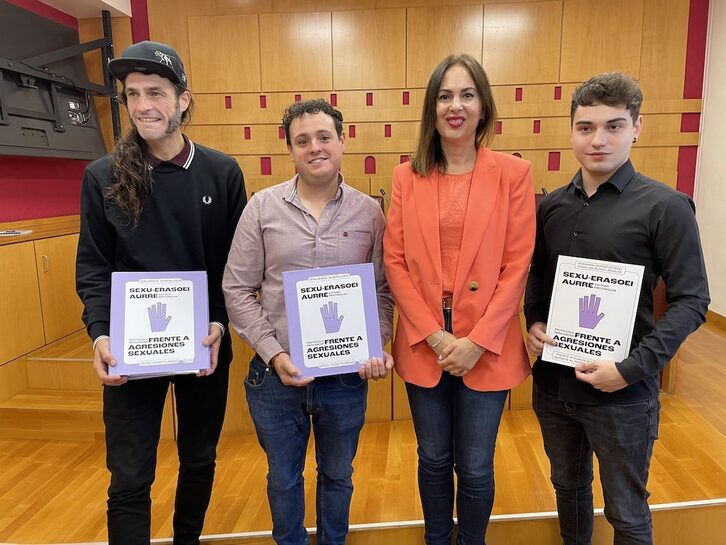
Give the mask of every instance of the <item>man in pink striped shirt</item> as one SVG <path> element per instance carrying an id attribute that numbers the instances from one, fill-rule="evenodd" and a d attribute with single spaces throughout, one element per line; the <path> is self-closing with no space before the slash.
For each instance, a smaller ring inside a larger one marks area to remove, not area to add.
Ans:
<path id="1" fill-rule="evenodd" d="M 343 115 L 321 99 L 292 104 L 285 111 L 283 120 L 288 150 L 298 173 L 294 178 L 254 194 L 237 226 L 222 284 L 231 325 L 256 351 L 245 382 L 248 403 L 259 441 L 268 458 L 268 495 L 273 521 L 273 537 L 279 545 L 310 543 L 304 524 L 304 491 L 302 474 L 311 426 L 315 437 L 318 476 L 316 498 L 318 543 L 343 544 L 348 530 L 348 517 L 352 491 L 352 463 L 365 416 L 367 379 L 383 379 L 394 364 L 390 356 L 369 359 L 358 373 L 304 379 L 290 359 L 282 283 L 283 271 L 370 262 L 374 264 L 382 341 L 385 345 L 391 337 L 393 304 L 383 270 L 382 243 L 385 221 L 381 207 L 374 199 L 345 184 L 340 171 L 344 150 Z"/>

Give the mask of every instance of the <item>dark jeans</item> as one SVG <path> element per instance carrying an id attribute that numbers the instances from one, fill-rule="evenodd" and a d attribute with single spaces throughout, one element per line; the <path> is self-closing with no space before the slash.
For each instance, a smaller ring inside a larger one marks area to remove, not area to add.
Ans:
<path id="1" fill-rule="evenodd" d="M 272 537 L 278 545 L 309 544 L 309 538 L 304 526 L 305 505 L 303 475 L 306 451 L 312 425 L 314 435 L 317 467 L 316 509 L 317 521 L 317 543 L 321 545 L 344 544 L 349 524 L 349 510 L 353 490 L 352 477 L 352 462 L 356 453 L 360 432 L 365 419 L 367 383 L 355 373 L 316 378 L 311 384 L 301 388 L 283 385 L 276 373 L 255 357 L 251 362 L 245 385 L 248 404 L 259 442 L 267 456 L 268 465 L 267 490 L 273 524 Z"/>
<path id="2" fill-rule="evenodd" d="M 649 494 L 646 487 L 654 442 L 657 437 L 660 405 L 657 396 L 634 404 L 590 405 L 566 403 L 534 387 L 533 406 L 541 427 L 545 449 L 551 463 L 551 479 L 555 489 L 561 534 L 565 545 L 590 545 L 593 523 L 592 481 L 593 477 L 593 451 L 597 457 L 605 504 L 604 514 L 614 529 L 614 545 L 652 545 L 652 522 L 647 500 Z"/>
<path id="3" fill-rule="evenodd" d="M 109 545 L 146 545 L 150 542 L 151 508 L 150 490 L 154 479 L 163 408 L 169 384 L 173 382 L 178 426 L 177 443 L 180 464 L 177 483 L 173 527 L 175 545 L 198 545 L 214 479 L 216 451 L 225 413 L 231 352 L 228 347 L 220 355 L 220 364 L 210 377 L 197 377 L 192 375 L 134 380 L 118 387 L 104 387 L 104 419 L 106 430 L 107 466 L 111 473 L 107 516 Z"/>
<path id="4" fill-rule="evenodd" d="M 507 391 L 482 392 L 469 389 L 460 377 L 455 377 L 444 371 L 438 385 L 432 388 L 425 388 L 406 383 L 407 391 L 417 438 L 419 463 L 418 472 L 419 488 L 425 521 L 425 540 L 428 545 L 450 545 L 453 528 L 454 484 L 454 470 L 457 476 L 456 504 L 458 523 L 458 545 L 479 545 L 485 543 L 485 535 L 494 499 L 494 454 L 496 438 Z"/>

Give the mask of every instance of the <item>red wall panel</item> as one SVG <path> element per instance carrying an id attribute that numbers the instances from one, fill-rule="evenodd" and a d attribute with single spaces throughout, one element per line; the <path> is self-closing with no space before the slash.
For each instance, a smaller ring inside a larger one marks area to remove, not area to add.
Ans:
<path id="1" fill-rule="evenodd" d="M 78 160 L 33 158 L 0 156 L 0 222 L 5 222 L 47 217 L 78 214 L 80 190 L 82 178 L 87 161 Z"/>

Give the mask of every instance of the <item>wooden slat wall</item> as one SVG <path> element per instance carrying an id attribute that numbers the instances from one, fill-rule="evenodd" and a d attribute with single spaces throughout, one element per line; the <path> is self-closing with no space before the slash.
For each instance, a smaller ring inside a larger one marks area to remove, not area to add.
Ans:
<path id="1" fill-rule="evenodd" d="M 348 175 L 386 177 L 392 166 L 409 156 L 415 143 L 424 88 L 431 69 L 446 53 L 465 52 L 483 60 L 495 90 L 502 128 L 492 147 L 504 151 L 517 152 L 533 162 L 536 188 L 552 189 L 567 182 L 576 166 L 569 150 L 569 96 L 577 83 L 602 70 L 624 70 L 639 78 L 646 95 L 647 116 L 644 134 L 635 151 L 641 170 L 675 186 L 678 146 L 698 144 L 698 134 L 680 131 L 680 113 L 700 111 L 700 101 L 684 101 L 682 95 L 689 0 L 617 0 L 615 5 L 599 5 L 583 0 L 553 0 L 542 2 L 393 2 L 383 10 L 377 1 L 331 2 L 313 0 L 239 3 L 228 0 L 148 0 L 151 38 L 173 44 L 187 61 L 198 105 L 191 137 L 236 156 L 249 178 L 274 184 L 292 173 L 283 141 L 277 137 L 282 108 L 297 99 L 333 96 L 346 119 L 347 153 L 361 155 L 364 160 L 346 160 L 345 171 Z M 271 157 L 272 175 L 263 175 L 259 157 Z M 550 170 L 550 151 L 560 155 L 560 169 Z M 375 157 L 376 172 L 365 172 L 366 156 Z M 384 137 L 385 125 L 391 125 L 391 137 Z M 556 87 L 561 88 L 561 99 L 555 99 Z M 244 139 L 244 128 L 249 127 L 250 139 Z M 534 133 L 534 120 L 539 122 L 540 132 Z M 347 131 L 354 124 L 355 137 Z M 232 105 L 225 108 L 225 96 Z"/>
<path id="2" fill-rule="evenodd" d="M 683 100 L 689 0 L 616 0 L 600 4 L 584 0 L 517 1 L 395 0 L 249 0 L 148 0 L 151 39 L 173 44 L 186 62 L 197 105 L 194 121 L 187 133 L 195 140 L 233 155 L 244 170 L 249 194 L 289 178 L 295 172 L 279 132 L 282 109 L 293 101 L 321 97 L 335 102 L 345 117 L 346 150 L 343 171 L 355 187 L 379 196 L 381 188 L 389 195 L 391 168 L 408 158 L 415 146 L 425 86 L 432 69 L 446 54 L 465 52 L 482 61 L 492 83 L 502 128 L 492 144 L 493 149 L 519 154 L 533 163 L 534 191 L 552 190 L 568 182 L 578 165 L 569 147 L 569 98 L 575 86 L 593 74 L 608 70 L 623 70 L 638 78 L 645 94 L 645 131 L 631 154 L 639 170 L 672 186 L 676 186 L 679 147 L 698 145 L 699 133 L 681 132 L 681 114 L 700 112 L 701 100 Z M 368 418 L 375 419 L 407 417 L 405 391 L 398 379 L 372 387 Z M 247 416 L 236 410 L 228 412 L 228 429 L 248 430 Z M 527 406 L 530 387 L 528 382 L 510 396 L 511 408 Z M 272 174 L 263 174 L 261 158 L 269 158 Z M 367 159 L 376 169 L 366 169 Z"/>

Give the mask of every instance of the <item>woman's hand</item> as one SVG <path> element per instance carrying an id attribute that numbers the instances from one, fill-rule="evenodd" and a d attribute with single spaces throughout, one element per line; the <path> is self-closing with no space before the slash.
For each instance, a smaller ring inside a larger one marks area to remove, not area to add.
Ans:
<path id="1" fill-rule="evenodd" d="M 452 334 L 444 330 L 440 330 L 426 337 L 426 341 L 429 346 L 439 358 L 443 357 L 444 350 L 458 339 Z"/>
<path id="2" fill-rule="evenodd" d="M 463 376 L 469 372 L 480 358 L 485 354 L 486 350 L 465 337 L 455 340 L 444 349 L 439 357 L 439 364 L 443 370 L 448 372 L 454 376 Z"/>

